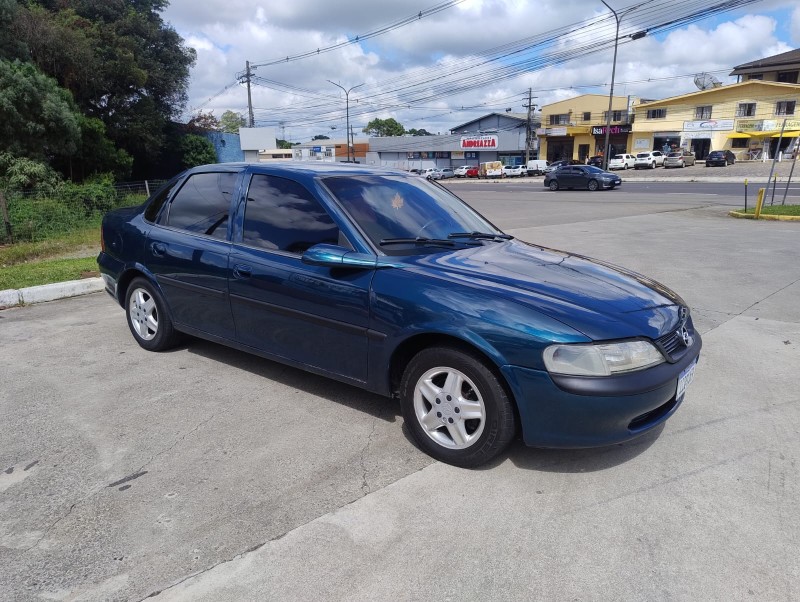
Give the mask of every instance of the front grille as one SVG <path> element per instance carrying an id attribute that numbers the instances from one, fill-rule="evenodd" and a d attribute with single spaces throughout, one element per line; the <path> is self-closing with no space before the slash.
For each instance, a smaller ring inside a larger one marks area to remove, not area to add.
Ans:
<path id="1" fill-rule="evenodd" d="M 680 332 L 680 324 L 675 324 L 672 330 L 655 340 L 656 344 L 671 364 L 680 360 L 687 352 L 689 348 L 685 346 L 683 339 Z M 685 326 L 690 336 L 694 339 L 695 333 L 691 317 L 689 317 L 686 322 Z"/>

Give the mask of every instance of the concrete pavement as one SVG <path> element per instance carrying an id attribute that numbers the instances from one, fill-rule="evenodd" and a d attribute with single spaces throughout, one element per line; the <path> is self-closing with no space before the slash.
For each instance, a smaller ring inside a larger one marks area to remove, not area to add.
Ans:
<path id="1" fill-rule="evenodd" d="M 0 597 L 17 600 L 243 600 L 795 600 L 800 598 L 800 405 L 795 374 L 800 361 L 800 250 L 797 223 L 754 223 L 726 218 L 726 208 L 679 201 L 657 205 L 569 192 L 530 199 L 512 190 L 484 199 L 476 192 L 469 201 L 501 227 L 526 240 L 597 257 L 641 271 L 676 289 L 688 301 L 705 342 L 699 368 L 682 407 L 662 430 L 632 443 L 598 450 L 543 451 L 514 444 L 509 454 L 483 470 L 467 471 L 433 462 L 410 443 L 395 404 L 359 390 L 198 340 L 168 353 L 145 353 L 132 340 L 121 309 L 103 293 L 0 312 L 0 414 Z"/>

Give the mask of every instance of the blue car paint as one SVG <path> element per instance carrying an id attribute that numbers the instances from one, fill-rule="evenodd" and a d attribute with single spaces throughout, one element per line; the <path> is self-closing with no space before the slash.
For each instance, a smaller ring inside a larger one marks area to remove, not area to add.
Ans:
<path id="1" fill-rule="evenodd" d="M 180 330 L 363 387 L 384 396 L 395 393 L 390 369 L 395 353 L 415 337 L 442 337 L 468 345 L 485 356 L 504 378 L 518 407 L 524 439 L 528 445 L 552 447 L 587 447 L 620 442 L 639 435 L 664 422 L 683 400 L 674 400 L 679 372 L 698 357 L 702 342 L 696 331 L 691 349 L 680 362 L 661 364 L 658 382 L 649 382 L 652 369 L 616 376 L 626 394 L 570 389 L 567 380 L 555 378 L 544 369 L 541 352 L 550 344 L 616 340 L 637 337 L 657 338 L 677 326 L 682 299 L 669 289 L 641 275 L 594 260 L 513 240 L 455 249 L 428 249 L 416 255 L 387 257 L 378 254 L 320 181 L 328 174 L 397 174 L 393 171 L 334 166 L 292 167 L 233 165 L 241 172 L 232 200 L 227 242 L 179 233 L 149 223 L 141 217 L 145 206 L 115 212 L 106 217 L 104 232 L 114 233 L 97 260 L 109 292 L 124 306 L 124 283 L 140 272 L 173 299 L 176 290 L 190 300 L 199 294 L 203 301 L 188 316 L 172 316 Z M 354 246 L 353 254 L 375 257 L 375 268 L 341 269 L 305 265 L 299 258 L 245 248 L 240 242 L 247 182 L 251 173 L 288 174 L 314 194 Z M 259 272 L 247 299 L 235 274 L 237 265 Z M 153 242 L 166 242 L 171 263 L 151 260 Z M 179 240 L 174 251 L 172 237 L 205 238 L 192 253 Z M 653 411 L 653 419 L 630 427 L 633 419 Z M 195 169 L 179 176 L 173 193 Z"/>

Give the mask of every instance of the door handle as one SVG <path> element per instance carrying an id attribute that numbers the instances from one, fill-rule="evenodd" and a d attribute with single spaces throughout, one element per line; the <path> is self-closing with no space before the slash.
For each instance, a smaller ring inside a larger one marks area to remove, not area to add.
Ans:
<path id="1" fill-rule="evenodd" d="M 162 243 L 157 242 L 153 242 L 150 246 L 153 255 L 161 257 L 166 253 L 166 246 Z"/>
<path id="2" fill-rule="evenodd" d="M 235 278 L 244 279 L 248 278 L 252 275 L 252 270 L 251 266 L 238 264 L 234 266 L 233 270 L 233 274 Z"/>

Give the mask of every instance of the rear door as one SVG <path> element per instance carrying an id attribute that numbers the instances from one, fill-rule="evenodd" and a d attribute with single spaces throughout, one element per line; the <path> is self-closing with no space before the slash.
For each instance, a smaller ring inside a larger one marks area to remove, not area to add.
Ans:
<path id="1" fill-rule="evenodd" d="M 173 320 L 176 324 L 215 336 L 233 339 L 234 334 L 233 323 L 227 292 L 228 258 L 231 247 L 229 240 L 229 215 L 239 175 L 237 171 L 221 171 L 194 173 L 186 179 L 158 216 L 156 224 L 149 232 L 145 250 L 145 264 L 154 275 L 169 305 Z"/>

